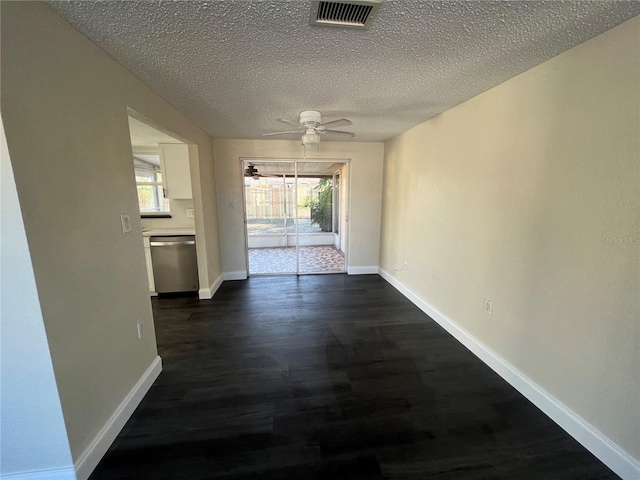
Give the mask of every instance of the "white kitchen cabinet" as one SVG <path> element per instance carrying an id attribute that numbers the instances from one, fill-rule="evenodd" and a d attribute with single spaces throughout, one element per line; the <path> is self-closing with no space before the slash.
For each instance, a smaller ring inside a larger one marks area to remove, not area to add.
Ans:
<path id="1" fill-rule="evenodd" d="M 165 197 L 171 199 L 192 199 L 191 175 L 190 171 L 188 145 L 184 144 L 159 144 L 161 167 L 162 177 Z"/>

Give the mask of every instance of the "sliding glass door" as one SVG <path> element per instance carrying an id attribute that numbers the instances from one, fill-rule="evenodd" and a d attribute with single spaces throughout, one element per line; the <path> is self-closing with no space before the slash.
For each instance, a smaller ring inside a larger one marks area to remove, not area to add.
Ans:
<path id="1" fill-rule="evenodd" d="M 319 273 L 338 273 L 346 271 L 344 244 L 339 233 L 347 213 L 339 206 L 345 203 L 341 177 L 346 171 L 346 163 L 299 161 L 282 162 L 274 161 L 243 161 L 245 195 L 245 205 L 247 232 L 247 255 L 250 275 L 302 274 Z"/>

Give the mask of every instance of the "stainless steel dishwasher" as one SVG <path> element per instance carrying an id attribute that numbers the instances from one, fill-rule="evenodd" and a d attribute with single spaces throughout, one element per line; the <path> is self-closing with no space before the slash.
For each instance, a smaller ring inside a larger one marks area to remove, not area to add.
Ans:
<path id="1" fill-rule="evenodd" d="M 191 235 L 179 235 L 175 236 L 150 236 L 150 245 L 155 286 L 158 293 L 164 293 L 198 291 L 198 277 L 195 236 Z"/>

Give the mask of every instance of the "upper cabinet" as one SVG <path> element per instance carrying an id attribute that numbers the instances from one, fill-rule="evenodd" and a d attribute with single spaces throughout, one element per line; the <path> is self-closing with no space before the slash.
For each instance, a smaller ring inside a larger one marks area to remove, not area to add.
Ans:
<path id="1" fill-rule="evenodd" d="M 165 197 L 171 199 L 191 199 L 192 195 L 191 178 L 189 160 L 188 145 L 184 144 L 159 144 L 160 158 L 163 184 Z"/>

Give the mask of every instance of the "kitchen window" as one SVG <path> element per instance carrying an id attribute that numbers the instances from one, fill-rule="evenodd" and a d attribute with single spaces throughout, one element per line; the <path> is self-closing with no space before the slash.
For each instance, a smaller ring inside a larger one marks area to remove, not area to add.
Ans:
<path id="1" fill-rule="evenodd" d="M 168 214 L 170 211 L 169 200 L 164 197 L 162 175 L 159 165 L 155 165 L 153 161 L 149 161 L 134 157 L 134 167 L 140 212 L 143 216 L 146 214 Z"/>

